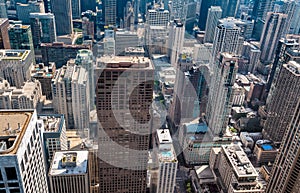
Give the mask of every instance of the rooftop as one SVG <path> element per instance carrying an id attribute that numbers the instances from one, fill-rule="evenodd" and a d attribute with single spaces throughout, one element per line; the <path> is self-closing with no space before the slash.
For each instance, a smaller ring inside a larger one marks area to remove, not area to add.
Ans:
<path id="1" fill-rule="evenodd" d="M 88 164 L 88 151 L 64 151 L 60 152 L 56 152 L 54 156 L 52 161 L 51 166 L 49 173 L 50 176 L 65 175 L 72 175 L 85 174 L 89 171 L 87 170 Z"/>
<path id="2" fill-rule="evenodd" d="M 55 114 L 51 115 L 39 115 L 38 118 L 39 120 L 43 120 L 45 132 L 57 132 L 61 131 L 62 127 L 64 123 L 64 115 L 60 114 Z"/>
<path id="3" fill-rule="evenodd" d="M 233 168 L 236 175 L 237 176 L 239 177 L 256 178 L 258 175 L 255 169 L 251 163 L 247 156 L 243 150 L 239 145 L 229 145 L 227 146 L 223 145 L 222 148 L 227 158 L 231 164 L 232 168 Z"/>
<path id="4" fill-rule="evenodd" d="M 300 76 L 300 64 L 294 61 L 290 61 L 288 64 L 284 64 L 283 66 L 292 73 L 297 76 Z"/>
<path id="5" fill-rule="evenodd" d="M 133 56 L 135 57 L 127 56 L 103 56 L 105 57 L 98 58 L 97 62 L 101 67 L 112 68 L 147 68 L 152 69 L 154 68 L 152 63 L 150 59 L 146 57 L 141 57 Z"/>
<path id="6" fill-rule="evenodd" d="M 160 144 L 165 144 L 172 143 L 172 139 L 170 134 L 169 129 L 158 129 L 157 132 L 157 134 L 159 141 Z"/>
<path id="7" fill-rule="evenodd" d="M 21 61 L 26 59 L 30 52 L 30 50 L 0 50 L 0 61 L 5 60 L 17 60 Z"/>
<path id="8" fill-rule="evenodd" d="M 21 141 L 22 137 L 23 136 L 33 114 L 33 111 L 11 110 L 2 110 L 0 113 L 0 154 L 12 154 L 16 153 L 16 151 Z"/>

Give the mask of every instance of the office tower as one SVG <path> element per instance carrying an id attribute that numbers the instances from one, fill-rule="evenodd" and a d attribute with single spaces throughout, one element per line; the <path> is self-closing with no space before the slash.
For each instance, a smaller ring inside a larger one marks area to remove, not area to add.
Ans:
<path id="1" fill-rule="evenodd" d="M 30 25 L 14 24 L 13 24 L 9 26 L 8 31 L 9 38 L 11 49 L 15 49 L 30 50 L 33 52 L 34 52 L 32 36 L 31 28 Z"/>
<path id="2" fill-rule="evenodd" d="M 257 46 L 250 42 L 246 42 L 246 40 L 243 45 L 243 50 L 241 55 L 247 60 L 249 61 L 248 66 L 247 72 L 254 73 L 256 70 L 259 63 L 260 56 L 261 52 L 258 46 Z"/>
<path id="3" fill-rule="evenodd" d="M 204 42 L 207 43 L 212 43 L 214 39 L 215 30 L 218 24 L 219 18 L 220 20 L 222 15 L 222 11 L 221 7 L 217 6 L 211 6 L 208 10 L 207 21 L 205 22 L 209 25 L 206 25 L 205 30 Z"/>
<path id="4" fill-rule="evenodd" d="M 0 49 L 10 49 L 10 45 L 8 31 L 9 23 L 8 19 L 2 18 L 0 20 Z"/>
<path id="5" fill-rule="evenodd" d="M 168 10 L 160 9 L 149 9 L 146 15 L 146 24 L 150 26 L 167 26 L 169 21 L 170 15 L 170 14 Z"/>
<path id="6" fill-rule="evenodd" d="M 134 12 L 135 10 L 133 6 L 130 1 L 127 1 L 127 3 L 125 9 L 123 21 L 122 21 L 124 26 L 122 26 L 120 27 L 128 30 L 133 31 L 134 31 L 135 24 L 134 26 L 134 24 L 138 22 L 138 17 L 135 16 L 135 12 Z"/>
<path id="7" fill-rule="evenodd" d="M 225 130 L 226 130 L 228 123 L 232 105 L 232 88 L 234 84 L 236 77 L 237 70 L 238 68 L 237 59 L 234 55 L 227 53 L 220 53 L 218 56 L 213 68 L 213 76 L 211 82 L 211 87 L 208 100 L 207 112 L 206 114 L 208 122 L 208 125 L 212 131 L 214 135 L 222 135 Z"/>
<path id="8" fill-rule="evenodd" d="M 80 19 L 81 13 L 81 5 L 80 0 L 71 0 L 72 10 L 72 19 Z"/>
<path id="9" fill-rule="evenodd" d="M 294 61 L 291 61 L 286 64 L 284 64 L 280 71 L 276 80 L 275 90 L 273 92 L 271 100 L 266 106 L 267 118 L 263 129 L 263 133 L 266 138 L 274 141 L 275 144 L 280 144 L 282 140 L 284 134 L 296 110 L 296 107 L 299 100 L 300 88 L 299 90 L 300 80 L 300 76 L 297 70 L 299 70 L 299 64 Z"/>
<path id="10" fill-rule="evenodd" d="M 238 55 L 240 51 L 240 49 L 243 43 L 243 38 L 240 37 L 240 28 L 235 25 L 234 20 L 233 22 L 230 18 L 228 19 L 229 18 L 222 20 L 222 23 L 218 24 L 217 28 L 215 29 L 215 33 L 213 46 L 212 57 L 213 62 L 220 52 L 227 52 L 231 54 Z"/>
<path id="11" fill-rule="evenodd" d="M 114 57 L 108 56 L 99 58 L 98 65 L 101 72 L 98 79 L 96 87 L 96 104 L 98 119 L 102 127 L 99 131 L 99 135 L 98 144 L 99 142 L 100 176 L 99 193 L 112 192 L 135 192 L 146 193 L 146 188 L 147 168 L 150 131 L 150 117 L 149 110 L 152 100 L 154 73 L 154 67 L 150 59 L 142 57 Z"/>
<path id="12" fill-rule="evenodd" d="M 89 117 L 90 107 L 89 100 L 90 102 L 89 89 L 89 80 L 87 72 L 84 68 L 77 66 L 68 65 L 58 69 L 52 82 L 52 88 L 53 100 L 54 108 L 57 113 L 64 114 L 66 119 L 66 123 L 67 129 L 76 129 L 82 132 L 84 128 L 88 128 L 89 122 Z"/>
<path id="13" fill-rule="evenodd" d="M 39 43 L 51 43 L 56 42 L 56 32 L 55 19 L 53 14 L 51 13 L 30 13 L 29 19 L 30 17 L 30 23 L 33 36 L 33 41 L 34 47 L 37 47 L 41 44 Z"/>
<path id="14" fill-rule="evenodd" d="M 88 164 L 88 151 L 64 151 L 60 152 L 56 152 L 53 159 L 49 173 L 50 188 L 51 192 L 60 193 L 64 193 L 68 192 L 77 193 L 89 192 L 89 187 Z"/>
<path id="15" fill-rule="evenodd" d="M 260 59 L 263 63 L 267 62 L 271 62 L 274 60 L 276 48 L 284 30 L 286 30 L 285 27 L 284 29 L 287 16 L 286 14 L 277 13 L 269 12 L 267 15 L 266 21 L 260 40 L 261 55 Z"/>
<path id="16" fill-rule="evenodd" d="M 0 119 L 1 125 L 0 134 L 1 138 L 0 147 L 0 171 L 2 184 L 1 189 L 2 192 L 24 192 L 47 193 L 48 189 L 44 159 L 43 158 L 44 154 L 43 153 L 42 140 L 39 132 L 41 128 L 38 127 L 37 120 L 37 116 L 35 110 L 6 110 L 4 111 L 0 111 Z"/>
<path id="17" fill-rule="evenodd" d="M 109 29 L 105 30 L 105 33 L 103 43 L 104 51 L 104 55 L 115 55 L 115 34 L 114 30 L 110 30 Z"/>
<path id="18" fill-rule="evenodd" d="M 45 115 L 38 115 L 38 124 L 42 125 L 41 135 L 43 136 L 44 147 L 45 153 L 45 159 L 47 162 L 47 172 L 48 170 L 51 162 L 56 151 L 61 151 L 66 150 L 68 149 L 66 131 L 66 126 L 65 122 L 64 115 L 60 114 L 49 114 Z"/>
<path id="19" fill-rule="evenodd" d="M 0 0 L 0 18 L 7 18 L 7 10 L 6 1 L 4 0 Z"/>
<path id="20" fill-rule="evenodd" d="M 79 50 L 76 57 L 75 62 L 77 65 L 85 69 L 88 74 L 89 84 L 89 94 L 90 98 L 89 100 L 90 106 L 90 110 L 93 110 L 95 107 L 95 91 L 94 68 L 94 64 L 95 64 L 93 55 L 92 51 L 85 49 L 81 50 Z"/>
<path id="21" fill-rule="evenodd" d="M 294 15 L 292 17 L 291 21 L 290 34 L 300 34 L 300 20 L 296 18 L 299 18 L 300 16 L 300 2 L 296 2 Z"/>
<path id="22" fill-rule="evenodd" d="M 252 34 L 254 29 L 254 20 L 253 20 L 250 18 L 243 19 L 239 19 L 231 17 L 226 17 L 228 18 L 221 19 L 219 20 L 219 24 L 229 22 L 233 22 L 236 26 L 240 28 L 240 36 L 242 37 L 246 40 L 250 40 L 252 38 Z"/>
<path id="23" fill-rule="evenodd" d="M 90 10 L 94 12 L 96 11 L 96 7 L 97 5 L 95 0 L 82 0 L 80 1 L 81 5 L 80 4 L 81 8 L 81 12 L 86 12 L 84 11 Z"/>
<path id="24" fill-rule="evenodd" d="M 57 68 L 59 68 L 66 64 L 69 59 L 75 59 L 77 55 L 77 52 L 82 49 L 91 49 L 89 45 L 68 45 L 61 42 L 56 42 L 52 43 L 42 43 L 41 46 L 42 57 L 42 61 L 45 65 L 49 65 L 49 62 L 53 62 L 55 63 Z"/>
<path id="25" fill-rule="evenodd" d="M 116 5 L 116 17 L 119 23 L 124 17 L 124 10 L 128 1 L 120 0 L 115 0 L 116 2 L 115 7 Z"/>
<path id="26" fill-rule="evenodd" d="M 276 49 L 275 57 L 270 74 L 269 73 L 267 88 L 266 88 L 269 93 L 270 99 L 271 97 L 273 88 L 271 89 L 272 86 L 276 86 L 271 84 L 276 83 L 276 79 L 280 70 L 282 67 L 282 65 L 288 63 L 289 61 L 293 61 L 300 62 L 300 36 L 298 36 L 290 35 L 285 38 L 283 38 L 279 40 L 278 45 Z"/>
<path id="27" fill-rule="evenodd" d="M 273 12 L 275 0 L 257 0 L 255 1 L 254 2 L 253 12 L 253 16 L 257 21 L 257 19 L 266 20 L 267 14 L 269 12 Z"/>
<path id="28" fill-rule="evenodd" d="M 29 81 L 25 82 L 22 88 L 18 88 L 10 86 L 10 85 L 7 81 L 2 79 L 2 91 L 0 95 L 1 101 L 0 105 L 0 109 L 35 109 L 38 105 L 42 96 L 41 86 L 39 82 L 37 80 Z"/>
<path id="29" fill-rule="evenodd" d="M 169 36 L 168 43 L 169 55 L 171 64 L 176 68 L 177 66 L 178 68 L 178 63 L 179 55 L 180 55 L 183 48 L 184 38 L 185 31 L 185 27 L 183 23 L 179 20 L 174 20 L 174 21 L 170 23 Z"/>
<path id="30" fill-rule="evenodd" d="M 17 88 L 21 88 L 26 81 L 30 79 L 30 70 L 32 65 L 35 64 L 34 55 L 30 50 L 0 50 L 0 77 L 1 77 L 8 81 L 11 86 L 16 86 Z"/>
<path id="31" fill-rule="evenodd" d="M 117 11 L 117 0 L 104 0 L 102 3 L 103 8 L 103 12 L 105 20 L 105 25 L 107 26 L 111 25 L 115 26 L 116 25 Z M 122 1 L 124 3 L 126 4 L 126 1 Z M 124 5 L 123 9 L 125 7 Z M 122 14 L 122 16 L 121 19 L 123 16 Z"/>
<path id="32" fill-rule="evenodd" d="M 293 115 L 290 120 L 290 122 L 287 127 L 278 153 L 274 164 L 272 170 L 269 181 L 267 186 L 266 193 L 285 193 L 283 192 L 295 193 L 299 192 L 300 186 L 299 169 L 300 161 L 299 157 L 300 145 L 299 137 L 300 133 L 299 117 L 300 107 L 300 102 L 298 97 L 296 108 L 295 106 L 294 110 Z M 300 73 L 300 68 L 299 64 L 295 64 L 294 75 L 299 77 Z M 287 67 L 287 65 L 284 66 Z"/>
<path id="33" fill-rule="evenodd" d="M 138 47 L 139 45 L 139 38 L 137 32 L 133 32 L 122 30 L 120 30 L 115 32 L 115 55 L 119 55 L 124 56 L 125 54 L 125 49 L 129 47 Z"/>
<path id="34" fill-rule="evenodd" d="M 200 3 L 200 9 L 199 14 L 198 25 L 200 29 L 201 30 L 205 30 L 206 26 L 206 24 L 208 13 L 208 9 L 212 6 L 216 6 L 215 1 L 209 0 L 202 0 Z"/>
<path id="35" fill-rule="evenodd" d="M 36 79 L 41 83 L 42 93 L 48 100 L 52 100 L 52 90 L 51 86 L 52 78 L 54 77 L 56 69 L 56 67 L 54 63 L 49 63 L 48 67 L 47 65 L 46 67 L 43 63 L 39 63 L 39 64 L 32 65 L 31 70 L 31 77 L 32 79 Z"/>
<path id="36" fill-rule="evenodd" d="M 184 0 L 174 0 L 171 2 L 170 11 L 170 16 L 171 20 L 179 20 L 184 23 L 185 23 L 187 15 L 187 7 L 186 3 L 188 3 Z M 168 9 L 166 8 L 165 8 L 163 9 Z"/>
<path id="37" fill-rule="evenodd" d="M 95 32 L 94 28 L 95 26 L 93 21 L 90 21 L 90 19 L 86 17 L 83 17 L 82 20 L 82 27 L 83 39 L 86 40 L 93 40 L 94 38 L 94 34 L 95 36 L 94 32 Z"/>
<path id="38" fill-rule="evenodd" d="M 185 23 L 186 30 L 191 33 L 194 29 L 195 21 L 197 20 L 197 16 L 199 16 L 195 13 L 197 13 L 197 1 L 192 0 L 188 0 L 187 2 L 186 0 L 186 7 L 187 11 Z"/>
<path id="39" fill-rule="evenodd" d="M 51 10 L 55 17 L 56 31 L 58 36 L 72 34 L 73 32 L 72 15 L 72 11 L 71 0 L 52 0 L 50 1 L 51 5 Z"/>
<path id="40" fill-rule="evenodd" d="M 29 17 L 30 13 L 45 13 L 44 5 L 43 1 L 30 1 L 26 4 L 22 4 L 18 3 L 16 8 L 17 14 L 17 16 L 18 20 L 22 21 L 22 24 L 30 24 L 30 19 Z"/>
<path id="41" fill-rule="evenodd" d="M 154 152 L 153 151 L 155 163 L 158 167 L 157 166 L 157 171 L 153 172 L 151 179 L 152 183 L 154 183 L 154 187 L 151 192 L 160 193 L 173 193 L 175 188 L 176 175 L 177 171 L 178 162 L 176 154 L 172 143 L 172 139 L 170 134 L 169 129 L 158 129 L 156 133 L 156 142 L 157 146 Z"/>
<path id="42" fill-rule="evenodd" d="M 225 17 L 236 17 L 238 10 L 240 2 L 240 0 L 223 0 L 225 1 L 221 1 L 221 6 L 223 13 L 222 11 L 222 15 L 223 19 Z"/>
<path id="43" fill-rule="evenodd" d="M 235 144 L 231 145 L 222 145 L 221 148 L 214 148 L 211 152 L 210 166 L 219 177 L 218 179 L 218 183 L 222 184 L 226 192 L 234 193 L 235 192 L 247 193 L 251 192 L 260 193 L 264 193 L 264 187 L 262 183 L 258 181 L 259 175 L 247 156 L 243 149 L 238 145 Z"/>

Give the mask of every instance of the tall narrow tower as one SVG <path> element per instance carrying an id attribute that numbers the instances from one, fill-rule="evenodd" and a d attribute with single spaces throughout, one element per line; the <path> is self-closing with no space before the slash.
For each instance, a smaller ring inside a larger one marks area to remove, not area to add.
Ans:
<path id="1" fill-rule="evenodd" d="M 65 35 L 72 34 L 73 32 L 72 15 L 72 11 L 71 0 L 51 0 L 51 10 L 55 17 L 56 29 L 57 35 Z"/>
<path id="2" fill-rule="evenodd" d="M 300 139 L 299 141 L 300 135 L 300 101 L 298 97 L 293 113 L 294 113 L 290 120 L 290 122 L 287 127 L 278 153 L 274 164 L 272 169 L 271 176 L 268 183 L 266 193 L 287 193 L 285 192 L 294 193 L 298 193 L 300 188 Z M 296 63 L 291 64 L 290 62 L 289 64 L 285 64 L 283 68 L 299 78 L 300 76 L 300 64 Z M 288 79 L 287 79 L 287 81 L 293 81 Z"/>
<path id="3" fill-rule="evenodd" d="M 117 0 L 104 0 L 103 3 L 103 11 L 105 19 L 105 25 L 116 25 L 117 9 Z"/>
<path id="4" fill-rule="evenodd" d="M 150 130 L 150 108 L 152 101 L 154 70 L 152 62 L 148 58 L 140 57 L 111 57 L 106 56 L 99 59 L 98 63 L 101 71 L 96 86 L 96 104 L 98 119 L 100 124 L 99 137 L 99 157 L 100 161 L 99 166 L 100 180 L 99 193 L 113 192 L 124 193 L 135 193 L 133 192 L 146 193 L 146 188 L 147 168 Z"/>
<path id="5" fill-rule="evenodd" d="M 212 43 L 214 40 L 214 36 L 215 30 L 218 24 L 219 19 L 221 19 L 222 15 L 222 11 L 221 7 L 217 6 L 211 6 L 208 10 L 208 14 L 206 23 L 209 25 L 206 25 L 205 30 L 204 42 L 208 43 Z"/>

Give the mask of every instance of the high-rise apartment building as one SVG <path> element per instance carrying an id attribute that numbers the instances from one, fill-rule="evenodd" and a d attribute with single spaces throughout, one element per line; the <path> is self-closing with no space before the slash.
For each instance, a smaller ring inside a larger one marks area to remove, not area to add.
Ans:
<path id="1" fill-rule="evenodd" d="M 0 192 L 26 192 L 47 193 L 48 190 L 45 165 L 43 157 L 44 156 L 42 144 L 42 139 L 40 135 L 40 128 L 37 123 L 38 122 L 36 112 L 32 110 L 7 110 L 3 111 L 0 111 L 0 119 L 1 125 L 0 134 L 1 138 L 0 143 L 0 185 L 1 183 Z"/>
<path id="2" fill-rule="evenodd" d="M 8 81 L 11 86 L 16 86 L 17 88 L 21 88 L 21 87 L 24 83 L 25 82 L 30 79 L 30 72 L 31 66 L 35 64 L 34 55 L 30 50 L 0 50 L 0 77 L 1 77 Z"/>
<path id="3" fill-rule="evenodd" d="M 274 60 L 275 54 L 276 49 L 279 41 L 285 29 L 285 23 L 287 18 L 286 14 L 270 12 L 267 15 L 262 34 L 260 40 L 261 56 L 260 58 L 261 62 L 266 63 L 271 62 Z"/>
<path id="4" fill-rule="evenodd" d="M 10 45 L 8 31 L 9 23 L 8 19 L 2 18 L 0 20 L 0 49 L 10 49 Z"/>
<path id="5" fill-rule="evenodd" d="M 269 181 L 267 186 L 266 193 L 284 193 L 288 192 L 291 193 L 295 193 L 299 192 L 300 186 L 300 176 L 299 178 L 300 170 L 299 172 L 300 164 L 300 143 L 299 139 L 300 135 L 300 119 L 299 121 L 300 115 L 299 116 L 300 108 L 300 101 L 298 97 L 296 106 L 293 112 L 294 113 L 290 120 L 290 122 L 287 127 L 278 153 L 274 164 L 272 170 Z M 293 73 L 299 77 L 300 73 L 300 65 L 296 63 L 295 68 Z M 287 67 L 287 65 L 284 66 Z"/>
<path id="6" fill-rule="evenodd" d="M 157 149 L 153 152 L 153 156 L 155 161 L 155 164 L 157 164 L 157 169 L 152 172 L 151 178 L 151 183 L 153 183 L 153 186 L 151 192 L 160 193 L 173 193 L 175 188 L 176 175 L 177 171 L 178 162 L 177 158 L 172 142 L 172 140 L 169 129 L 158 129 L 156 133 L 156 141 Z"/>
<path id="7" fill-rule="evenodd" d="M 71 0 L 72 10 L 72 19 L 80 19 L 81 15 L 81 5 L 80 0 Z"/>
<path id="8" fill-rule="evenodd" d="M 38 115 L 38 124 L 41 124 L 43 129 L 42 128 L 41 133 L 43 137 L 45 153 L 45 159 L 47 163 L 47 172 L 48 170 L 51 162 L 56 151 L 60 151 L 67 150 L 68 148 L 66 132 L 66 126 L 65 122 L 64 115 L 60 114 L 48 114 L 46 115 Z"/>
<path id="9" fill-rule="evenodd" d="M 44 5 L 43 1 L 27 1 L 29 2 L 25 4 L 17 3 L 16 7 L 17 15 L 18 20 L 22 21 L 22 24 L 30 24 L 30 19 L 29 17 L 30 13 L 45 13 Z"/>
<path id="10" fill-rule="evenodd" d="M 57 41 L 56 36 L 56 28 L 54 15 L 51 13 L 30 13 L 29 17 L 30 19 L 30 23 L 33 36 L 33 41 L 34 47 L 38 47 L 41 43 L 52 43 Z"/>
<path id="11" fill-rule="evenodd" d="M 209 25 L 206 25 L 205 30 L 204 42 L 207 43 L 212 43 L 214 39 L 215 30 L 218 24 L 219 19 L 221 19 L 222 15 L 222 11 L 221 7 L 217 6 L 211 6 L 208 10 L 207 21 L 205 22 Z"/>
<path id="12" fill-rule="evenodd" d="M 283 65 L 279 73 L 276 82 L 273 84 L 276 84 L 275 89 L 273 92 L 272 97 L 266 107 L 267 117 L 263 130 L 264 137 L 268 139 L 273 140 L 275 144 L 280 144 L 283 138 L 285 132 L 288 127 L 296 109 L 299 100 L 300 92 L 300 83 L 299 64 L 294 61 L 290 61 L 289 63 Z"/>
<path id="13" fill-rule="evenodd" d="M 117 13 L 117 0 L 106 0 L 102 1 L 103 12 L 105 20 L 105 24 L 106 26 L 111 25 L 116 25 Z"/>
<path id="14" fill-rule="evenodd" d="M 208 125 L 212 131 L 214 135 L 222 135 L 226 129 L 228 124 L 229 118 L 231 112 L 232 102 L 232 88 L 234 84 L 238 67 L 237 61 L 237 57 L 231 54 L 227 53 L 220 53 L 214 65 L 213 74 L 211 81 L 211 87 L 208 100 L 207 112 L 206 114 L 208 122 Z"/>
<path id="15" fill-rule="evenodd" d="M 30 81 L 25 82 L 22 88 L 11 87 L 7 81 L 2 79 L 0 82 L 2 89 L 1 87 L 0 98 L 0 109 L 35 109 L 40 101 L 42 94 L 40 82 L 36 80 Z"/>
<path id="16" fill-rule="evenodd" d="M 34 51 L 33 42 L 32 38 L 32 34 L 30 25 L 14 24 L 13 24 L 9 26 L 8 30 L 9 38 L 11 49 L 16 49 L 31 50 L 33 53 Z"/>
<path id="17" fill-rule="evenodd" d="M 77 65 L 85 69 L 88 74 L 89 84 L 89 96 L 90 110 L 94 110 L 95 108 L 95 88 L 94 66 L 95 65 L 94 58 L 92 51 L 85 49 L 81 50 L 79 50 L 76 57 L 75 62 Z"/>
<path id="18" fill-rule="evenodd" d="M 169 55 L 171 64 L 175 67 L 179 66 L 178 65 L 179 55 L 181 54 L 183 47 L 184 40 L 185 28 L 184 24 L 182 22 L 178 20 L 174 20 L 174 21 L 170 23 L 169 36 L 168 43 Z"/>
<path id="19" fill-rule="evenodd" d="M 215 29 L 215 33 L 213 46 L 212 55 L 212 61 L 214 61 L 220 52 L 227 52 L 231 54 L 238 55 L 238 54 L 243 43 L 243 39 L 240 35 L 240 28 L 236 26 L 234 22 L 230 19 L 224 19 L 222 23 L 218 24 L 217 28 Z"/>
<path id="20" fill-rule="evenodd" d="M 89 187 L 88 164 L 88 151 L 63 151 L 59 152 L 56 152 L 53 159 L 49 173 L 50 188 L 51 192 L 60 193 L 65 193 L 69 192 L 76 193 L 89 193 Z"/>
<path id="21" fill-rule="evenodd" d="M 51 5 L 51 12 L 54 14 L 55 18 L 56 29 L 57 35 L 65 35 L 72 34 L 73 32 L 72 15 L 72 11 L 71 0 L 52 0 L 50 1 Z"/>
<path id="22" fill-rule="evenodd" d="M 154 73 L 154 67 L 150 59 L 142 57 L 116 57 L 107 56 L 98 59 L 98 67 L 101 72 L 98 77 L 96 89 L 96 104 L 98 119 L 101 125 L 101 128 L 98 133 L 99 153 L 100 180 L 99 187 L 100 193 L 111 192 L 118 192 L 122 193 L 129 192 L 134 192 L 145 193 L 146 191 L 148 153 L 150 134 L 150 114 L 149 112 L 152 100 Z"/>
<path id="23" fill-rule="evenodd" d="M 89 80 L 87 72 L 84 68 L 78 66 L 68 65 L 61 68 L 57 70 L 56 74 L 52 82 L 52 88 L 53 100 L 54 108 L 57 113 L 64 114 L 66 121 L 67 129 L 77 129 L 83 131 L 83 129 L 89 127 L 89 117 L 90 107 L 89 100 L 90 102 L 89 89 Z"/>
<path id="24" fill-rule="evenodd" d="M 300 36 L 294 35 L 289 35 L 285 38 L 282 38 L 278 43 L 278 45 L 276 49 L 275 58 L 272 67 L 271 71 L 268 78 L 267 91 L 269 91 L 269 96 L 271 96 L 274 89 L 275 88 L 270 88 L 276 86 L 272 83 L 275 83 L 279 72 L 282 67 L 282 65 L 287 63 L 290 61 L 295 61 L 299 63 L 300 61 Z"/>

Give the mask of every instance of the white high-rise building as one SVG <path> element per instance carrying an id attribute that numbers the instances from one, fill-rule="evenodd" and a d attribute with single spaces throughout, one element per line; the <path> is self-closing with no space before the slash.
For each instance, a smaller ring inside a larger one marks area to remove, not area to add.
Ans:
<path id="1" fill-rule="evenodd" d="M 169 22 L 170 14 L 168 10 L 160 9 L 149 9 L 146 16 L 146 24 L 150 26 L 167 26 Z"/>
<path id="2" fill-rule="evenodd" d="M 158 165 L 157 170 L 152 171 L 152 184 L 153 184 L 152 188 L 153 188 L 152 192 L 159 193 L 172 193 L 174 192 L 176 177 L 178 163 L 176 154 L 172 143 L 172 139 L 170 134 L 169 129 L 158 129 L 156 134 L 156 144 L 158 144 L 157 149 L 154 153 L 154 159 Z"/>
<path id="3" fill-rule="evenodd" d="M 169 37 L 169 44 L 168 42 L 169 47 L 169 51 L 171 64 L 175 67 L 177 67 L 178 60 L 180 55 L 182 51 L 184 40 L 185 28 L 184 24 L 181 21 L 177 20 L 173 20 L 175 21 L 170 24 Z"/>
<path id="4" fill-rule="evenodd" d="M 218 24 L 219 19 L 221 19 L 222 15 L 222 11 L 221 7 L 217 6 L 211 6 L 208 10 L 208 14 L 206 22 L 205 32 L 204 41 L 206 43 L 213 43 L 214 39 L 215 30 Z"/>
<path id="5" fill-rule="evenodd" d="M 0 111 L 0 169 L 0 192 L 13 193 L 11 192 L 33 193 L 49 193 L 48 188 L 46 174 L 42 141 L 40 134 L 40 128 L 37 120 L 37 116 L 35 110 L 7 110 L 3 111 Z"/>
<path id="6" fill-rule="evenodd" d="M 78 51 L 75 62 L 76 64 L 82 67 L 86 70 L 88 74 L 89 84 L 89 90 L 90 110 L 93 110 L 95 107 L 95 91 L 94 70 L 94 66 L 95 64 L 93 55 L 92 51 L 85 49 Z"/>
<path id="7" fill-rule="evenodd" d="M 0 76 L 9 82 L 11 86 L 16 86 L 17 88 L 21 88 L 21 87 L 24 83 L 25 82 L 31 78 L 31 72 L 30 74 L 31 67 L 34 63 L 35 65 L 34 54 L 29 50 L 0 50 Z"/>
<path id="8" fill-rule="evenodd" d="M 25 82 L 23 87 L 21 88 L 11 87 L 9 83 L 5 80 L 0 78 L 0 109 L 35 109 L 40 101 L 40 100 L 42 96 L 42 91 L 40 82 L 38 80 L 34 80 Z"/>
<path id="9" fill-rule="evenodd" d="M 89 99 L 90 99 L 89 92 L 89 79 L 87 71 L 83 68 L 78 66 L 67 65 L 69 66 L 64 66 L 58 70 L 55 77 L 53 78 L 52 85 L 53 102 L 55 111 L 65 115 L 67 125 L 67 129 L 77 129 L 82 130 L 89 127 L 89 113 L 90 108 Z"/>
<path id="10" fill-rule="evenodd" d="M 240 28 L 236 26 L 234 22 L 230 19 L 226 20 L 223 20 L 222 23 L 218 24 L 218 25 L 215 31 L 214 41 L 213 45 L 212 58 L 214 62 L 219 53 L 224 52 L 237 55 L 241 50 L 243 43 L 243 39 L 240 35 Z"/>
<path id="11" fill-rule="evenodd" d="M 212 131 L 214 135 L 224 134 L 228 124 L 231 111 L 232 103 L 232 90 L 234 83 L 236 79 L 236 75 L 238 67 L 237 59 L 234 55 L 227 53 L 220 53 L 218 56 L 213 69 L 213 74 L 211 82 L 211 87 L 209 95 L 207 109 L 207 114 L 206 112 L 209 127 Z"/>

